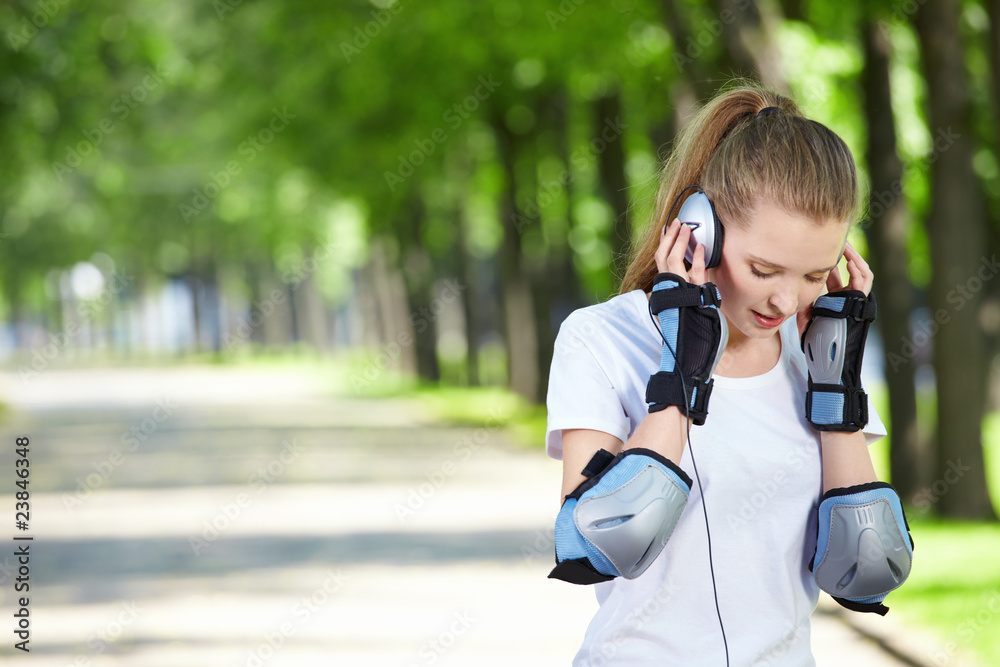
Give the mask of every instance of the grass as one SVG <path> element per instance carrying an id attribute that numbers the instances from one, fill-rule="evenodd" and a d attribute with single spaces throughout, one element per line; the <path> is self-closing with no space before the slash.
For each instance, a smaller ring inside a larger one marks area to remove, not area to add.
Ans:
<path id="1" fill-rule="evenodd" d="M 544 406 L 534 406 L 518 395 L 498 387 L 475 387 L 471 388 L 419 388 L 412 393 L 426 410 L 440 420 L 452 424 L 473 426 L 498 425 L 505 427 L 511 440 L 520 447 L 537 449 L 544 441 L 547 414 Z"/>
<path id="2" fill-rule="evenodd" d="M 1000 526 L 993 524 L 918 519 L 910 521 L 914 543 L 914 566 L 910 576 L 902 587 L 890 594 L 887 603 L 893 613 L 910 625 L 931 629 L 939 638 L 946 651 L 959 650 L 973 653 L 983 665 L 1000 665 L 1000 563 Z M 941 656 L 927 656 L 936 660 L 933 664 L 945 664 Z"/>

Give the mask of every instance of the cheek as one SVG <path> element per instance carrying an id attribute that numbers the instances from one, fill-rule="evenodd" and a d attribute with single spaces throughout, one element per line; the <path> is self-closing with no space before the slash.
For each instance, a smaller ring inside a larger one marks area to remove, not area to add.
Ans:
<path id="1" fill-rule="evenodd" d="M 800 311 L 805 309 L 812 305 L 821 294 L 823 286 L 822 283 L 814 286 L 811 285 L 802 291 L 799 296 L 798 310 Z"/>
<path id="2" fill-rule="evenodd" d="M 747 298 L 748 294 L 752 292 L 754 286 L 743 279 L 737 278 L 724 258 L 723 261 L 715 271 L 714 277 L 710 278 L 719 288 L 723 298 L 723 303 L 743 300 Z"/>

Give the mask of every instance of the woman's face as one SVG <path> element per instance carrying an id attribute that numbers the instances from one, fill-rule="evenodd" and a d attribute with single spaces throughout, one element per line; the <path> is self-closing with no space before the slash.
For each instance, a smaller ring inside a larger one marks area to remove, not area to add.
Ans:
<path id="1" fill-rule="evenodd" d="M 731 330 L 735 328 L 750 338 L 763 339 L 774 335 L 783 321 L 811 305 L 823 290 L 828 273 L 836 266 L 843 251 L 849 224 L 836 222 L 818 226 L 810 220 L 792 215 L 770 204 L 762 203 L 754 209 L 747 228 L 726 228 L 720 265 L 708 276 L 718 287 L 722 296 L 721 309 L 726 316 Z"/>

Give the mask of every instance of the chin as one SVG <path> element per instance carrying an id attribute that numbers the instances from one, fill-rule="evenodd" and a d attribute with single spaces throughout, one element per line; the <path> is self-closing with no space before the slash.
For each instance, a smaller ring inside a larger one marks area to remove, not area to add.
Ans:
<path id="1" fill-rule="evenodd" d="M 768 329 L 759 326 L 754 323 L 748 323 L 746 328 L 741 327 L 740 329 L 747 337 L 757 339 L 766 339 L 775 335 L 780 331 L 780 326 Z"/>

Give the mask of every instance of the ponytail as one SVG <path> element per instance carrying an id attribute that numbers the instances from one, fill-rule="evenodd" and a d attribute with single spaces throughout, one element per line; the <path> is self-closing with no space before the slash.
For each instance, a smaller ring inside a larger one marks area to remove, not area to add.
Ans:
<path id="1" fill-rule="evenodd" d="M 723 226 L 744 226 L 759 200 L 768 199 L 789 212 L 802 215 L 818 223 L 834 220 L 854 220 L 858 214 L 860 200 L 855 164 L 845 143 L 822 124 L 804 118 L 794 101 L 755 84 L 737 81 L 735 86 L 722 91 L 699 111 L 695 118 L 678 134 L 671 152 L 662 168 L 653 216 L 641 240 L 635 244 L 632 256 L 619 290 L 620 295 L 639 288 L 648 292 L 657 273 L 654 256 L 660 242 L 663 225 L 674 218 L 682 202 L 678 200 L 673 210 L 666 210 L 688 185 L 699 184 L 713 202 Z"/>

